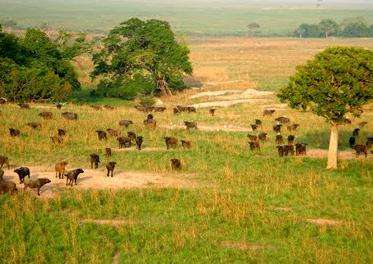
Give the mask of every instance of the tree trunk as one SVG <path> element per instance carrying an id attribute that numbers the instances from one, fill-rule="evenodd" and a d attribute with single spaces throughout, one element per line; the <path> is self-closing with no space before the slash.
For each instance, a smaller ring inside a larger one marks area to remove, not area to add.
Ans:
<path id="1" fill-rule="evenodd" d="M 161 91 L 163 95 L 172 95 L 172 93 L 170 89 L 169 89 L 165 80 L 163 79 L 165 78 L 158 78 L 157 81 L 157 85 L 158 87 Z"/>
<path id="2" fill-rule="evenodd" d="M 337 169 L 338 151 L 338 128 L 337 124 L 331 124 L 330 131 L 330 140 L 329 145 L 328 160 L 327 169 Z"/>

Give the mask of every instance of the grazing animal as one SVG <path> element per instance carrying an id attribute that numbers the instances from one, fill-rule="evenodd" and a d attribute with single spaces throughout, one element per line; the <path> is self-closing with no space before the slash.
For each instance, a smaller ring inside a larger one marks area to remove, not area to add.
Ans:
<path id="1" fill-rule="evenodd" d="M 36 122 L 29 122 L 31 123 L 27 123 L 27 127 L 28 126 L 34 129 L 38 129 L 41 128 L 41 124 Z"/>
<path id="2" fill-rule="evenodd" d="M 20 136 L 21 133 L 20 130 L 12 128 L 9 128 L 9 133 L 11 137 L 16 137 Z"/>
<path id="3" fill-rule="evenodd" d="M 264 141 L 268 140 L 267 139 L 267 133 L 263 132 L 260 132 L 258 135 L 259 140 Z"/>
<path id="4" fill-rule="evenodd" d="M 113 110 L 116 109 L 112 106 L 108 105 L 104 105 L 104 108 L 109 110 Z"/>
<path id="5" fill-rule="evenodd" d="M 91 169 L 95 168 L 96 170 L 98 167 L 100 162 L 100 158 L 98 154 L 92 153 L 94 154 L 90 154 L 90 161 Z"/>
<path id="6" fill-rule="evenodd" d="M 119 148 L 130 148 L 132 146 L 132 142 L 130 138 L 126 137 L 118 137 L 117 140 L 119 144 Z"/>
<path id="7" fill-rule="evenodd" d="M 357 137 L 359 136 L 360 132 L 360 128 L 355 128 L 353 131 L 352 136 Z"/>
<path id="8" fill-rule="evenodd" d="M 366 158 L 368 154 L 368 149 L 366 145 L 360 145 L 358 144 L 353 147 L 353 148 L 355 151 L 356 157 L 359 157 L 360 155 L 364 155 Z"/>
<path id="9" fill-rule="evenodd" d="M 114 170 L 117 163 L 113 161 L 109 162 L 106 166 L 107 172 L 107 177 L 110 177 L 110 174 L 112 178 L 113 176 Z"/>
<path id="10" fill-rule="evenodd" d="M 299 127 L 301 125 L 297 124 L 294 124 L 287 126 L 287 130 L 290 131 L 296 131 Z"/>
<path id="11" fill-rule="evenodd" d="M 111 148 L 105 148 L 105 156 L 107 157 L 111 157 L 112 156 L 112 152 Z"/>
<path id="12" fill-rule="evenodd" d="M 280 122 L 278 123 L 285 124 L 290 123 L 290 119 L 286 117 L 281 116 L 281 117 L 276 118 L 275 121 Z"/>
<path id="13" fill-rule="evenodd" d="M 1 155 L 0 156 L 0 168 L 3 168 L 4 165 L 7 165 L 8 169 L 10 168 L 9 162 L 9 158 L 5 156 Z"/>
<path id="14" fill-rule="evenodd" d="M 288 143 L 289 145 L 294 144 L 295 136 L 293 135 L 289 135 L 287 138 Z"/>
<path id="15" fill-rule="evenodd" d="M 51 112 L 43 112 L 39 113 L 39 116 L 45 119 L 52 119 L 53 117 L 53 113 Z"/>
<path id="16" fill-rule="evenodd" d="M 277 133 L 280 133 L 281 132 L 282 124 L 277 124 L 273 126 L 273 131 Z"/>
<path id="17" fill-rule="evenodd" d="M 277 137 L 276 138 L 275 141 L 277 145 L 283 144 L 284 143 L 283 136 L 279 134 L 275 136 Z"/>
<path id="18" fill-rule="evenodd" d="M 184 123 L 186 127 L 187 130 L 194 129 L 199 129 L 197 128 L 197 124 L 196 122 L 184 121 Z"/>
<path id="19" fill-rule="evenodd" d="M 127 133 L 127 137 L 133 142 L 137 141 L 136 140 L 136 136 L 137 137 L 136 133 L 132 131 L 128 131 Z"/>
<path id="20" fill-rule="evenodd" d="M 17 105 L 22 109 L 30 109 L 30 105 L 26 103 L 21 103 Z"/>
<path id="21" fill-rule="evenodd" d="M 248 137 L 250 141 L 257 142 L 259 139 L 257 135 L 253 135 L 249 134 L 246 136 Z"/>
<path id="22" fill-rule="evenodd" d="M 56 178 L 63 179 L 66 169 L 66 167 L 68 164 L 68 162 L 64 161 L 65 162 L 60 162 L 56 164 L 55 165 Z"/>
<path id="23" fill-rule="evenodd" d="M 252 151 L 256 150 L 260 150 L 260 145 L 259 141 L 250 141 L 249 144 L 250 150 Z"/>
<path id="24" fill-rule="evenodd" d="M 356 144 L 356 138 L 353 136 L 349 138 L 349 144 L 350 148 L 353 148 Z"/>
<path id="25" fill-rule="evenodd" d="M 153 106 L 153 111 L 156 112 L 164 112 L 166 109 L 166 107 L 159 106 L 155 106 L 154 108 Z"/>
<path id="26" fill-rule="evenodd" d="M 211 116 L 214 116 L 216 111 L 216 109 L 212 108 L 208 110 L 210 111 L 209 112 Z"/>
<path id="27" fill-rule="evenodd" d="M 134 121 L 128 120 L 123 120 L 119 121 L 119 126 L 125 126 L 123 127 L 127 128 L 134 123 L 132 122 Z"/>
<path id="28" fill-rule="evenodd" d="M 60 115 L 63 115 L 61 116 L 68 120 L 76 120 L 78 119 L 78 115 L 76 113 L 70 112 L 64 112 Z"/>
<path id="29" fill-rule="evenodd" d="M 262 120 L 258 119 L 255 119 L 255 124 L 259 127 L 263 126 L 262 125 Z"/>
<path id="30" fill-rule="evenodd" d="M 284 155 L 286 156 L 290 156 L 288 155 L 294 156 L 294 151 L 295 153 L 294 149 L 294 145 L 285 145 L 284 148 Z"/>
<path id="31" fill-rule="evenodd" d="M 120 135 L 120 132 L 114 129 L 108 128 L 106 131 L 110 136 L 117 137 Z"/>
<path id="32" fill-rule="evenodd" d="M 99 140 L 101 141 L 103 140 L 107 140 L 107 136 L 106 132 L 101 130 L 97 130 L 96 132 Z"/>
<path id="33" fill-rule="evenodd" d="M 359 127 L 361 128 L 365 127 L 368 123 L 369 122 L 363 121 L 359 123 Z"/>
<path id="34" fill-rule="evenodd" d="M 73 184 L 74 182 L 76 186 L 77 184 L 77 180 L 78 176 L 82 173 L 84 173 L 84 170 L 80 168 L 78 169 L 77 169 L 70 171 L 65 174 L 66 178 L 66 185 L 69 186 L 67 185 L 73 186 Z"/>
<path id="35" fill-rule="evenodd" d="M 143 141 L 143 137 L 141 136 L 137 136 L 136 139 L 136 146 L 138 150 L 141 150 L 142 148 Z"/>
<path id="36" fill-rule="evenodd" d="M 143 121 L 144 125 L 149 128 L 156 128 L 156 122 L 152 114 L 149 114 L 147 117 L 147 119 Z"/>
<path id="37" fill-rule="evenodd" d="M 12 182 L 14 181 L 9 181 L 1 180 L 0 183 L 0 194 L 8 193 L 12 195 L 13 194 L 16 192 L 17 192 L 16 183 Z"/>
<path id="38" fill-rule="evenodd" d="M 66 130 L 62 129 L 58 129 L 58 136 L 61 137 L 65 136 L 66 134 Z"/>
<path id="39" fill-rule="evenodd" d="M 58 110 L 62 109 L 62 104 L 60 103 L 56 103 L 55 105 Z"/>
<path id="40" fill-rule="evenodd" d="M 277 110 L 273 109 L 264 109 L 263 112 L 263 116 L 272 116 L 275 112 Z"/>
<path id="41" fill-rule="evenodd" d="M 279 145 L 275 147 L 277 148 L 279 157 L 283 157 L 285 152 L 285 146 L 281 145 Z"/>
<path id="42" fill-rule="evenodd" d="M 38 196 L 40 196 L 40 189 L 46 184 L 50 183 L 52 181 L 47 178 L 40 178 L 38 179 L 26 181 L 24 183 L 24 190 L 28 189 L 26 188 L 37 189 Z"/>
<path id="43" fill-rule="evenodd" d="M 51 136 L 50 138 L 53 144 L 62 144 L 63 142 L 63 137 L 61 136 Z"/>
<path id="44" fill-rule="evenodd" d="M 180 112 L 178 108 L 173 108 L 173 113 L 175 114 L 179 114 Z"/>
<path id="45" fill-rule="evenodd" d="M 30 177 L 30 172 L 29 168 L 25 167 L 21 167 L 16 169 L 15 168 L 14 172 L 17 173 L 21 184 L 22 183 L 24 182 L 24 178 L 28 176 L 29 179 Z"/>
<path id="46" fill-rule="evenodd" d="M 89 106 L 95 110 L 97 110 L 97 111 L 102 109 L 102 107 L 98 105 L 91 105 Z"/>
<path id="47" fill-rule="evenodd" d="M 307 155 L 307 144 L 305 143 L 297 143 L 295 146 L 296 157 L 297 156 L 303 156 Z"/>
<path id="48" fill-rule="evenodd" d="M 8 101 L 6 98 L 2 97 L 0 99 L 0 104 L 6 104 Z"/>
<path id="49" fill-rule="evenodd" d="M 177 139 L 173 137 L 164 137 L 167 149 L 174 148 L 176 148 L 178 144 L 178 139 Z"/>
<path id="50" fill-rule="evenodd" d="M 256 131 L 258 129 L 258 125 L 254 124 L 251 124 L 252 131 Z"/>
<path id="51" fill-rule="evenodd" d="M 191 141 L 183 140 L 181 140 L 182 146 L 184 149 L 191 149 L 192 145 Z"/>
<path id="52" fill-rule="evenodd" d="M 176 114 L 183 112 L 187 112 L 190 113 L 192 112 L 196 112 L 196 108 L 194 107 L 189 106 L 185 106 L 177 105 L 179 106 L 175 106 L 177 107 L 173 109 L 175 115 Z"/>
<path id="53" fill-rule="evenodd" d="M 178 159 L 174 158 L 170 160 L 171 164 L 172 171 L 173 170 L 180 170 L 182 168 L 181 161 Z"/>

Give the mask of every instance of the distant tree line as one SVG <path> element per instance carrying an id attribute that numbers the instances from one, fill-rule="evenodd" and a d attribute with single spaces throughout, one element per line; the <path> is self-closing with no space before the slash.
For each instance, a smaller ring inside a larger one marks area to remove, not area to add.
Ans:
<path id="1" fill-rule="evenodd" d="M 80 36 L 72 39 L 69 34 L 61 32 L 57 38 L 53 40 L 48 37 L 44 32 L 39 29 L 28 29 L 23 36 L 19 37 L 14 34 L 3 32 L 1 24 L 0 27 L 0 97 L 4 97 L 11 101 L 25 101 L 43 99 L 62 100 L 71 94 L 73 90 L 80 90 L 80 84 L 77 78 L 77 75 L 71 63 L 72 58 L 81 52 L 84 41 L 84 37 Z"/>
<path id="2" fill-rule="evenodd" d="M 327 38 L 332 36 L 339 37 L 359 38 L 360 37 L 373 37 L 373 25 L 369 26 L 363 18 L 353 18 L 351 19 L 346 19 L 339 24 L 335 21 L 331 19 L 325 19 L 321 20 L 318 24 L 310 24 L 304 23 L 300 25 L 294 32 L 293 36 L 301 38 Z"/>

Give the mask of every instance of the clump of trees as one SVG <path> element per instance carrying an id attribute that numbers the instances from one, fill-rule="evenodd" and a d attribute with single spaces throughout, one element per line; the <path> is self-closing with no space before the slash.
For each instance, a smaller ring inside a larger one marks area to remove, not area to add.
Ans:
<path id="1" fill-rule="evenodd" d="M 327 49 L 319 54 L 312 60 L 303 66 L 298 66 L 295 76 L 291 77 L 287 86 L 281 89 L 278 95 L 282 102 L 287 102 L 290 107 L 300 110 L 312 112 L 319 116 L 324 117 L 330 125 L 330 137 L 328 161 L 327 168 L 332 169 L 337 168 L 338 138 L 338 126 L 345 124 L 348 117 L 359 117 L 363 111 L 362 106 L 373 98 L 373 52 L 367 49 L 348 47 L 335 47 Z"/>
<path id="2" fill-rule="evenodd" d="M 11 101 L 25 101 L 43 99 L 61 100 L 70 95 L 72 91 L 80 89 L 80 84 L 77 78 L 77 75 L 70 61 L 79 52 L 77 47 L 82 40 L 78 38 L 78 42 L 59 44 L 48 37 L 45 33 L 38 29 L 28 29 L 23 37 L 19 37 L 10 33 L 3 32 L 0 25 L 0 96 L 6 98 Z"/>
<path id="3" fill-rule="evenodd" d="M 369 26 L 363 18 L 354 18 L 350 19 L 346 19 L 339 24 L 335 21 L 331 19 L 325 19 L 321 20 L 319 24 L 312 24 L 302 23 L 295 31 L 293 35 L 302 38 L 327 38 L 331 36 L 348 37 L 373 37 L 373 25 Z"/>
<path id="4" fill-rule="evenodd" d="M 160 93 L 166 95 L 171 95 L 174 91 L 186 88 L 182 77 L 192 74 L 192 66 L 189 60 L 189 49 L 184 45 L 177 42 L 175 35 L 167 22 L 152 19 L 144 21 L 136 18 L 133 18 L 122 23 L 110 31 L 109 35 L 103 40 L 103 44 L 99 52 L 93 54 L 94 70 L 90 75 L 94 78 L 100 78 L 100 82 L 96 91 L 98 95 L 128 99 L 132 99 L 139 94 L 149 94 Z"/>

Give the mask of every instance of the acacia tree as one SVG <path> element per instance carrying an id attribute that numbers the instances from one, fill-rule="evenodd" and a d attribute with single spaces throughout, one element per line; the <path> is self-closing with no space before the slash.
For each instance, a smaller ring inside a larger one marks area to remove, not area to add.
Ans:
<path id="1" fill-rule="evenodd" d="M 319 23 L 319 27 L 322 32 L 325 36 L 325 38 L 327 38 L 332 35 L 337 34 L 339 31 L 339 27 L 338 23 L 331 19 L 324 19 Z"/>
<path id="2" fill-rule="evenodd" d="M 110 82 L 114 84 L 127 83 L 132 79 L 140 77 L 151 81 L 155 87 L 165 95 L 171 95 L 173 90 L 177 88 L 177 84 L 183 83 L 183 75 L 192 73 L 192 66 L 189 60 L 189 49 L 185 46 L 178 43 L 171 29 L 170 25 L 166 22 L 155 19 L 144 21 L 134 18 L 120 24 L 119 26 L 114 28 L 103 42 L 103 46 L 101 51 L 93 55 L 93 59 L 95 66 L 92 76 L 95 77 L 100 76 L 107 77 L 106 82 Z"/>
<path id="3" fill-rule="evenodd" d="M 346 123 L 348 114 L 358 118 L 362 113 L 362 106 L 373 98 L 373 52 L 367 49 L 350 47 L 332 47 L 318 54 L 313 60 L 308 61 L 306 65 L 297 67 L 296 74 L 290 78 L 288 85 L 280 90 L 278 96 L 282 102 L 288 102 L 290 107 L 300 110 L 307 110 L 325 118 L 330 125 L 330 138 L 327 169 L 333 169 L 337 168 L 338 147 L 338 126 Z"/>
<path id="4" fill-rule="evenodd" d="M 247 25 L 250 35 L 251 36 L 253 36 L 259 33 L 260 25 L 258 23 L 254 22 L 251 23 Z"/>

